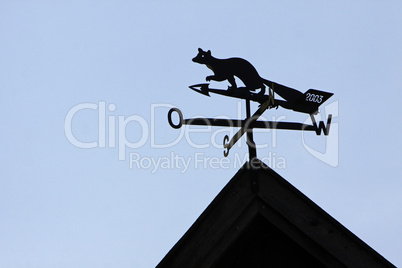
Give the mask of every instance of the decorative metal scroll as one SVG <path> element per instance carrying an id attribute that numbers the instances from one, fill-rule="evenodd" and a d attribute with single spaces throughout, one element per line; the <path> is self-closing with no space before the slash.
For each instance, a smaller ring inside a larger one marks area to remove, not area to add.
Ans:
<path id="1" fill-rule="evenodd" d="M 207 76 L 205 80 L 209 81 L 213 80 L 218 81 L 228 80 L 231 85 L 227 90 L 209 88 L 209 84 L 207 83 L 193 85 L 188 87 L 198 93 L 208 96 L 212 93 L 239 99 L 244 99 L 246 103 L 246 119 L 190 118 L 192 119 L 184 119 L 181 111 L 177 108 L 170 109 L 168 113 L 168 121 L 172 128 L 178 129 L 183 125 L 195 125 L 233 127 L 240 127 L 240 129 L 231 139 L 226 135 L 223 140 L 224 156 L 228 156 L 230 150 L 243 135 L 247 132 L 247 142 L 249 149 L 250 160 L 256 157 L 256 148 L 254 143 L 252 130 L 256 128 L 298 130 L 305 131 L 315 131 L 318 136 L 323 133 L 328 136 L 331 123 L 332 115 L 329 115 L 326 124 L 322 120 L 318 124 L 315 120 L 314 115 L 318 113 L 318 108 L 334 94 L 332 93 L 311 89 L 303 93 L 294 89 L 265 79 L 260 77 L 254 67 L 246 60 L 239 58 L 219 59 L 212 57 L 211 52 L 199 49 L 199 54 L 192 60 L 197 63 L 204 64 L 214 72 L 214 76 Z M 309 114 L 312 121 L 312 125 L 294 122 L 264 121 L 258 121 L 258 119 L 267 109 L 280 107 L 298 112 Z M 251 116 L 250 101 L 258 102 L 260 105 L 257 111 Z M 179 124 L 174 124 L 172 118 L 173 111 L 177 113 L 179 118 Z M 246 87 L 237 87 L 234 78 L 235 76 L 243 82 Z M 268 95 L 265 95 L 265 86 L 268 86 Z M 275 93 L 284 99 L 275 99 Z M 252 93 L 256 90 L 260 91 L 257 93 Z"/>

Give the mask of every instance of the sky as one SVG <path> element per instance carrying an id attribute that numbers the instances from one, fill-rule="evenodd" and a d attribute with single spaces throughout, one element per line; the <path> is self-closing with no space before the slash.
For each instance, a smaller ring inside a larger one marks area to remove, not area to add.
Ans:
<path id="1" fill-rule="evenodd" d="M 168 110 L 173 107 L 180 109 L 184 118 L 213 117 L 241 119 L 245 117 L 245 102 L 217 95 L 207 97 L 191 91 L 188 86 L 205 82 L 205 77 L 212 74 L 210 69 L 191 61 L 199 48 L 211 51 L 216 58 L 241 57 L 251 62 L 262 77 L 304 92 L 311 88 L 335 93 L 321 108 L 316 120 L 326 120 L 329 113 L 333 115 L 329 137 L 311 132 L 262 130 L 255 133 L 258 157 L 352 232 L 396 266 L 402 266 L 402 201 L 400 119 L 399 108 L 402 84 L 402 22 L 400 1 L 185 1 L 4 1 L 0 2 L 0 147 L 0 267 L 155 267 L 248 158 L 245 137 L 224 158 L 222 144 L 224 135 L 232 136 L 238 129 L 197 127 L 171 128 L 167 120 Z M 261 119 L 311 123 L 309 116 L 280 108 L 266 111 Z M 226 89 L 229 82 L 211 82 L 211 87 Z"/>

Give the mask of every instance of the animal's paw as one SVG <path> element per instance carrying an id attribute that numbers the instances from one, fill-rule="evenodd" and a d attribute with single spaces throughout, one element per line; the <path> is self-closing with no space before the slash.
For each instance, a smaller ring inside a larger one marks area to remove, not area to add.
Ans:
<path id="1" fill-rule="evenodd" d="M 207 82 L 211 81 L 211 77 L 213 76 L 207 76 L 206 79 L 206 81 L 209 81 Z"/>

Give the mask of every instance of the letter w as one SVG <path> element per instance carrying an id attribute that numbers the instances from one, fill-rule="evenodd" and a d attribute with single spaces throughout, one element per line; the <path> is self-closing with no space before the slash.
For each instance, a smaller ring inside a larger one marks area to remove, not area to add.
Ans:
<path id="1" fill-rule="evenodd" d="M 326 127 L 323 121 L 320 121 L 318 127 L 313 115 L 310 115 L 313 125 L 315 129 L 315 131 L 317 135 L 321 135 L 321 131 L 323 131 L 326 136 L 329 134 L 330 126 L 332 118 L 332 114 L 329 114 L 328 116 L 327 123 Z"/>

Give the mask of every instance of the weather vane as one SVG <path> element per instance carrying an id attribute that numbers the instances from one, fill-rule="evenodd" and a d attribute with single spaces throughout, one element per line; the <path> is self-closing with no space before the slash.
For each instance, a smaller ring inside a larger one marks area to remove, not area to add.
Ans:
<path id="1" fill-rule="evenodd" d="M 194 62 L 205 65 L 215 73 L 206 77 L 206 81 L 222 81 L 227 80 L 230 84 L 227 90 L 209 88 L 209 84 L 205 83 L 189 86 L 191 89 L 201 94 L 208 96 L 212 93 L 245 100 L 246 104 L 246 119 L 234 119 L 198 118 L 184 119 L 180 110 L 176 108 L 170 109 L 168 113 L 168 121 L 171 126 L 176 129 L 180 128 L 183 124 L 188 125 L 200 125 L 234 127 L 240 127 L 240 129 L 231 139 L 226 135 L 223 140 L 224 156 L 227 157 L 230 150 L 239 139 L 247 132 L 247 141 L 250 160 L 256 157 L 256 147 L 253 138 L 253 134 L 252 130 L 255 128 L 278 129 L 314 131 L 320 136 L 322 131 L 328 136 L 331 122 L 332 114 L 328 115 L 326 126 L 321 120 L 317 126 L 314 115 L 318 113 L 319 106 L 331 97 L 333 93 L 310 89 L 303 94 L 299 91 L 294 89 L 265 79 L 260 77 L 256 69 L 247 61 L 241 58 L 218 59 L 212 56 L 210 50 L 204 51 L 199 47 L 197 56 L 192 59 Z M 258 118 L 268 109 L 280 107 L 298 112 L 309 114 L 312 121 L 312 125 L 293 122 L 265 121 L 258 121 Z M 252 115 L 250 109 L 250 101 L 258 102 L 260 105 L 257 111 Z M 177 113 L 179 117 L 179 122 L 176 126 L 172 120 L 172 115 L 173 111 Z M 245 87 L 237 87 L 235 77 L 239 78 L 243 83 Z M 275 94 L 277 94 L 284 100 L 275 99 Z M 268 86 L 268 95 L 265 95 L 265 86 Z"/>

